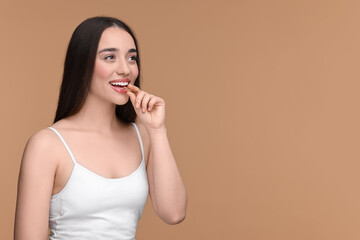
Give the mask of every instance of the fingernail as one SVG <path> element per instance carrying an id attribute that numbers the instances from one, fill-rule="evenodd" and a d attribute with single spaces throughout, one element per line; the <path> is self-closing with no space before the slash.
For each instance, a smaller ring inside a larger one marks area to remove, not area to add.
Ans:
<path id="1" fill-rule="evenodd" d="M 140 105 L 137 101 L 136 106 L 136 108 L 139 108 Z"/>
<path id="2" fill-rule="evenodd" d="M 148 111 L 151 111 L 151 107 L 148 107 Z"/>
<path id="3" fill-rule="evenodd" d="M 145 112 L 145 108 L 143 106 L 142 111 L 143 112 Z"/>

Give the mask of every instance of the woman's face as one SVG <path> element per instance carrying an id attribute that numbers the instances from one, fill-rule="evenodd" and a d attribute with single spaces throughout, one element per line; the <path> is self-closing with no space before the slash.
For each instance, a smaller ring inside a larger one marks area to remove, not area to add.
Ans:
<path id="1" fill-rule="evenodd" d="M 137 52 L 133 39 L 129 33 L 120 28 L 111 27 L 104 30 L 100 39 L 98 46 L 93 75 L 90 86 L 90 90 L 89 94 L 93 94 L 102 99 L 120 105 L 125 104 L 129 98 L 122 86 L 126 86 L 129 82 L 133 85 L 138 75 L 138 67 L 136 62 Z"/>

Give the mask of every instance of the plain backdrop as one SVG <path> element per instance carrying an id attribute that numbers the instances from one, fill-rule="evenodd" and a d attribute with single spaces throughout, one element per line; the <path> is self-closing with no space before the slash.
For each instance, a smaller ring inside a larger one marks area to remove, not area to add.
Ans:
<path id="1" fill-rule="evenodd" d="M 66 48 L 71 35 L 76 26 L 88 17 L 103 15 L 120 18 L 133 28 L 140 44 L 143 89 L 165 99 L 167 106 L 167 125 L 170 142 L 188 192 L 189 200 L 186 220 L 177 226 L 166 225 L 155 215 L 149 198 L 138 226 L 137 239 L 191 239 L 298 240 L 311 239 L 360 240 L 360 190 L 359 115 L 360 2 L 347 0 L 222 0 L 216 1 L 184 0 L 180 1 L 62 0 L 30 1 L 0 0 L 0 47 L 1 171 L 0 175 L 1 203 L 0 239 L 12 239 L 18 173 L 22 154 L 27 140 L 35 132 L 52 124 L 56 108 Z"/>

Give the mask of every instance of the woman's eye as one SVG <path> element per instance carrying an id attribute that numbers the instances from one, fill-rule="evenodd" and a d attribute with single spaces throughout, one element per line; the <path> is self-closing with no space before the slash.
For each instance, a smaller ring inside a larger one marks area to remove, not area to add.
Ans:
<path id="1" fill-rule="evenodd" d="M 106 55 L 104 59 L 107 60 L 112 60 L 116 57 L 113 55 L 108 55 L 107 57 Z"/>
<path id="2" fill-rule="evenodd" d="M 135 56 L 130 56 L 128 59 L 132 61 L 136 61 L 137 60 L 137 56 L 133 55 Z"/>

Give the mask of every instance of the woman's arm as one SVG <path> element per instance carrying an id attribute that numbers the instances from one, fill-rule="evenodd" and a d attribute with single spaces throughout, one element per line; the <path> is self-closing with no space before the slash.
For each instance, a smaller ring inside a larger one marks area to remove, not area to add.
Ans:
<path id="1" fill-rule="evenodd" d="M 49 130 L 43 129 L 30 137 L 25 147 L 21 163 L 18 184 L 18 190 L 15 219 L 14 238 L 16 240 L 35 240 L 48 239 L 48 232 L 50 199 L 51 197 L 56 169 L 57 164 L 55 160 L 51 144 L 52 140 Z"/>
<path id="2" fill-rule="evenodd" d="M 186 190 L 177 167 L 176 162 L 172 153 L 167 136 L 165 125 L 165 103 L 163 99 L 149 94 L 132 85 L 127 85 L 133 92 L 128 92 L 129 95 L 139 119 L 146 129 L 147 137 L 150 141 L 149 158 L 147 168 L 147 172 L 149 183 L 151 200 L 155 211 L 160 218 L 165 222 L 169 224 L 174 224 L 179 223 L 184 220 L 186 214 L 187 200 Z"/>
<path id="3" fill-rule="evenodd" d="M 166 223 L 171 224 L 179 223 L 184 220 L 186 212 L 187 198 L 186 191 L 179 172 L 169 144 L 165 128 L 161 129 L 153 130 L 148 131 L 150 142 L 150 147 L 149 160 L 147 170 L 150 187 L 150 195 L 154 208 L 157 213 Z"/>

